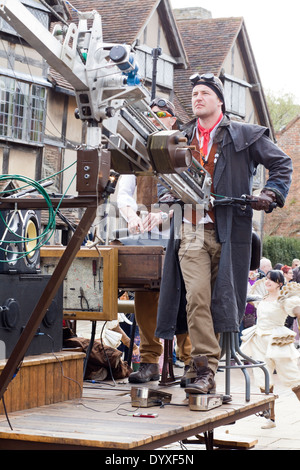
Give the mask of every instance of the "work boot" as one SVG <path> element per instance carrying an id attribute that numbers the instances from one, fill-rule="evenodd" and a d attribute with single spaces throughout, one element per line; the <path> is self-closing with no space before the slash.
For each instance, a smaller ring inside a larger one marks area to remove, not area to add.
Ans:
<path id="1" fill-rule="evenodd" d="M 155 381 L 159 380 L 160 376 L 159 369 L 159 364 L 153 363 L 140 363 L 140 366 L 138 371 L 134 372 L 129 375 L 129 382 L 132 383 L 144 383 L 150 381 Z"/>
<path id="2" fill-rule="evenodd" d="M 215 393 L 216 387 L 214 377 L 214 373 L 208 366 L 208 359 L 204 356 L 198 356 L 193 359 L 194 365 L 195 370 L 196 368 L 196 377 L 193 382 L 188 384 L 185 389 L 186 393 L 197 394 L 204 394 Z"/>
<path id="3" fill-rule="evenodd" d="M 292 390 L 296 395 L 299 401 L 300 399 L 300 385 L 297 386 L 292 388 Z"/>

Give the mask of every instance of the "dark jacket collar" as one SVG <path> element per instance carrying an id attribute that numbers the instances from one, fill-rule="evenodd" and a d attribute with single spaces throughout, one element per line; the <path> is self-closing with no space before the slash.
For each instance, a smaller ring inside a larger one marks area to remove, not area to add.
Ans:
<path id="1" fill-rule="evenodd" d="M 269 136 L 269 129 L 265 127 L 253 124 L 247 124 L 240 122 L 231 120 L 229 116 L 225 114 L 219 126 L 221 136 L 224 136 L 223 145 L 226 145 L 232 142 L 237 152 L 241 151 L 253 144 L 255 142 L 263 135 Z M 181 127 L 180 130 L 188 139 L 189 143 L 193 140 L 195 134 L 197 118 L 195 118 L 186 124 Z M 218 132 L 215 139 L 218 141 Z M 226 128 L 228 132 L 223 133 Z"/>
<path id="2" fill-rule="evenodd" d="M 224 136 L 224 140 L 223 144 L 225 145 L 232 141 L 236 152 L 242 151 L 247 148 L 253 144 L 264 135 L 269 136 L 269 129 L 265 127 L 253 124 L 247 124 L 235 121 L 231 121 L 230 126 L 228 126 L 228 133 Z"/>

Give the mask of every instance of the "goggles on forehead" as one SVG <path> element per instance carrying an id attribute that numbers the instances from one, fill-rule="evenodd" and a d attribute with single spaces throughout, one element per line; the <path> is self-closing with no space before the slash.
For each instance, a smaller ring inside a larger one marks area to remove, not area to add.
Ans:
<path id="1" fill-rule="evenodd" d="M 170 110 L 170 106 L 168 102 L 162 98 L 160 98 L 152 100 L 149 106 L 152 108 L 154 106 L 156 106 L 160 108 L 166 108 L 172 116 L 175 116 L 171 108 Z"/>
<path id="2" fill-rule="evenodd" d="M 153 114 L 157 115 L 160 118 L 169 117 L 173 117 L 173 115 L 165 111 L 158 111 L 154 112 L 154 110 L 152 113 L 148 112 L 147 115 L 148 117 L 153 118 Z"/>
<path id="3" fill-rule="evenodd" d="M 201 80 L 210 82 L 214 82 L 215 81 L 215 77 L 213 73 L 206 73 L 201 75 L 196 73 L 191 76 L 190 77 L 190 81 L 191 81 L 193 85 L 199 81 Z"/>

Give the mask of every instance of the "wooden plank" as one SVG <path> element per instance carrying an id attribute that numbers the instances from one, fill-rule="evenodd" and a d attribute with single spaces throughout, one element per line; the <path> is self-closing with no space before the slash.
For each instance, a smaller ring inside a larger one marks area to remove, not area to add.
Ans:
<path id="1" fill-rule="evenodd" d="M 45 404 L 46 404 L 45 398 L 46 392 L 46 363 L 42 363 L 37 367 L 39 378 L 39 380 L 37 385 L 38 391 L 38 400 L 37 407 L 41 406 Z"/>
<path id="2" fill-rule="evenodd" d="M 63 373 L 62 379 L 61 381 L 62 401 L 64 401 L 68 400 L 72 398 L 72 394 L 70 397 L 69 394 L 69 388 L 72 388 L 73 384 L 73 380 L 76 379 L 76 370 L 74 369 L 73 362 L 75 361 L 65 361 L 62 365 L 62 369 L 61 373 Z M 73 378 L 72 383 L 68 383 L 71 382 L 65 377 L 71 377 Z M 74 394 L 73 397 L 75 396 Z"/>
<path id="3" fill-rule="evenodd" d="M 25 368 L 23 374 L 17 374 L 19 375 L 21 388 L 20 389 L 20 394 L 21 402 L 20 409 L 28 409 L 30 405 L 29 388 L 29 379 L 28 368 Z"/>
<path id="4" fill-rule="evenodd" d="M 29 405 L 31 404 L 32 407 L 37 407 L 39 404 L 38 398 L 39 394 L 39 379 L 38 368 L 36 367 L 31 368 L 33 369 L 25 368 L 28 370 L 27 375 L 28 373 L 29 388 L 29 392 L 30 400 Z M 30 371 L 32 373 L 29 373 L 29 369 Z"/>
<path id="5" fill-rule="evenodd" d="M 47 405 L 53 403 L 53 363 L 48 363 L 46 364 L 45 373 L 45 379 L 46 383 L 45 388 L 45 404 Z"/>
<path id="6" fill-rule="evenodd" d="M 79 320 L 100 321 L 107 321 L 107 317 L 108 315 L 106 312 L 102 311 L 94 311 L 72 310 L 65 310 L 64 309 L 63 314 L 64 319 L 69 320 Z"/>
<path id="7" fill-rule="evenodd" d="M 63 351 L 54 354 L 50 353 L 37 356 L 29 356 L 24 359 L 22 366 L 18 373 L 10 383 L 4 395 L 6 407 L 8 412 L 29 409 L 58 402 L 81 397 L 82 393 L 81 390 L 83 382 L 83 360 L 86 354 L 78 352 Z M 0 361 L 0 374 L 5 365 L 5 361 Z M 2 403 L 0 409 L 0 415 L 4 413 L 4 408 Z"/>
<path id="8" fill-rule="evenodd" d="M 71 400 L 37 408 L 13 413 L 9 416 L 15 431 L 8 430 L 7 424 L 4 419 L 0 420 L 0 448 L 7 448 L 8 440 L 13 448 L 20 448 L 24 445 L 36 446 L 45 449 L 117 449 L 121 450 L 140 449 L 154 449 L 170 443 L 185 439 L 196 435 L 231 423 L 250 415 L 269 408 L 276 398 L 272 395 L 254 395 L 250 402 L 246 402 L 243 394 L 233 394 L 233 399 L 231 403 L 205 412 L 191 411 L 181 389 L 176 386 L 172 387 L 158 388 L 172 394 L 172 401 L 170 406 L 148 408 L 139 410 L 158 413 L 158 417 L 150 419 L 133 417 L 132 415 L 136 408 L 131 406 L 130 394 L 131 384 L 123 384 L 115 386 L 109 382 L 106 389 L 91 385 L 84 389 L 84 396 L 79 400 Z M 150 383 L 149 387 L 153 388 L 156 386 Z"/>
<path id="9" fill-rule="evenodd" d="M 60 258 L 65 250 L 65 247 L 61 246 L 45 246 L 40 248 L 40 257 L 48 257 L 52 258 L 53 257 Z M 99 250 L 95 248 L 80 247 L 82 248 L 76 253 L 76 258 L 86 257 L 91 258 L 99 258 Z M 100 253 L 104 254 L 118 248 L 114 246 L 100 246 Z"/>
<path id="10" fill-rule="evenodd" d="M 254 439 L 253 437 L 249 437 L 243 436 L 244 437 L 237 436 L 230 434 L 223 433 L 218 435 L 218 437 L 216 436 L 213 437 L 213 446 L 219 448 L 235 449 L 244 450 L 253 448 L 258 443 L 258 439 Z M 182 442 L 185 444 L 206 444 L 206 440 L 204 435 L 197 434 L 195 437 L 197 439 L 187 439 Z"/>

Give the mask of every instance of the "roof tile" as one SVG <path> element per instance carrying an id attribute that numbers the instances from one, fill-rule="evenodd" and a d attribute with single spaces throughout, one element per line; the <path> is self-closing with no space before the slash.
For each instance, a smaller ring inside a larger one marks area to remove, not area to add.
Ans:
<path id="1" fill-rule="evenodd" d="M 196 72 L 203 73 L 210 71 L 218 75 L 225 59 L 241 27 L 243 18 L 188 19 L 177 19 L 176 21 L 188 59 L 189 65 L 187 69 L 174 69 L 174 91 L 175 95 L 173 99 L 179 112 L 181 120 L 185 121 L 192 116 L 190 85 L 189 78 L 191 74 Z M 111 0 L 92 0 L 88 2 L 81 0 L 72 0 L 71 2 L 74 8 L 80 11 L 89 11 L 96 10 L 103 18 L 102 25 L 104 42 L 123 43 L 132 44 L 136 38 L 142 26 L 147 20 L 151 12 L 159 2 L 155 0 Z M 51 75 L 59 86 L 72 89 L 59 73 L 51 70 Z M 77 12 L 72 9 L 73 22 L 77 21 Z M 174 13 L 176 18 L 176 9 Z"/>
<path id="2" fill-rule="evenodd" d="M 83 12 L 96 11 L 101 15 L 102 19 L 103 40 L 106 42 L 132 44 L 136 38 L 142 26 L 148 18 L 152 10 L 157 4 L 157 0 L 128 0 L 125 2 L 122 0 L 91 0 L 87 1 L 79 0 L 73 0 L 70 2 L 75 9 L 71 8 L 72 20 L 75 24 L 78 20 L 78 16 L 76 10 Z M 51 68 L 50 73 L 52 78 L 57 85 L 70 90 L 74 89 L 59 73 Z"/>
<path id="3" fill-rule="evenodd" d="M 175 69 L 174 76 L 174 90 L 180 103 L 192 118 L 191 99 L 191 91 L 189 78 L 194 72 L 203 73 L 210 72 L 219 75 L 223 63 L 241 27 L 243 20 L 242 18 L 219 18 L 215 19 L 177 19 L 178 26 L 189 61 L 189 66 L 186 70 L 180 69 Z"/>
<path id="4" fill-rule="evenodd" d="M 147 20 L 149 15 L 159 1 L 155 0 L 92 0 L 88 1 L 78 0 L 72 0 L 72 5 L 78 10 L 83 12 L 95 10 L 106 20 L 102 21 L 103 37 L 105 42 L 122 43 L 132 44 L 136 38 L 142 26 Z M 72 11 L 73 21 L 77 16 L 76 12 Z"/>

